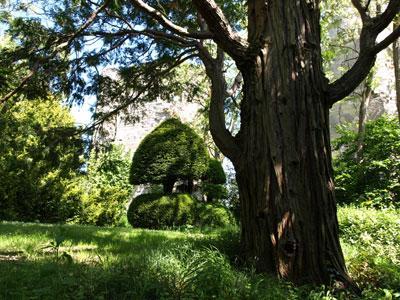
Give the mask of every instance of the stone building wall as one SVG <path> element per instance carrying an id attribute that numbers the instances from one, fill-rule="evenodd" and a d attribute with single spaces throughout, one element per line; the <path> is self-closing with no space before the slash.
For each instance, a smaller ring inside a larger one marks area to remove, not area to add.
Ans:
<path id="1" fill-rule="evenodd" d="M 169 118 L 176 117 L 185 123 L 189 123 L 195 119 L 200 108 L 200 104 L 185 101 L 182 97 L 176 97 L 175 101 L 171 102 L 167 102 L 160 99 L 152 102 L 144 103 L 137 105 L 132 105 L 122 112 L 119 112 L 111 117 L 97 128 L 93 135 L 93 145 L 112 143 L 123 145 L 126 151 L 133 154 L 144 137 L 154 129 L 162 122 Z M 110 109 L 106 107 L 96 107 L 96 110 L 106 114 Z M 105 70 L 107 76 L 111 78 L 115 79 L 114 70 Z M 125 118 L 128 112 L 129 118 Z"/>

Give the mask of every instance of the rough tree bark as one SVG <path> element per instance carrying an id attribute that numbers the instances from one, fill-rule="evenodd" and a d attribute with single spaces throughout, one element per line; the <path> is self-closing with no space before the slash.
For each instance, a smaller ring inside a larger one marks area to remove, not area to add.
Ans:
<path id="1" fill-rule="evenodd" d="M 251 61 L 239 66 L 244 77 L 244 99 L 241 110 L 242 125 L 239 135 L 242 153 L 240 162 L 234 163 L 236 169 L 242 208 L 242 230 L 241 237 L 246 257 L 254 261 L 259 270 L 277 273 L 281 277 L 300 283 L 312 281 L 322 283 L 329 282 L 332 268 L 345 276 L 346 270 L 338 238 L 338 228 L 335 199 L 333 193 L 333 177 L 331 165 L 329 130 L 329 107 L 325 98 L 325 90 L 326 84 L 322 69 L 319 24 L 319 11 L 313 6 L 317 3 L 282 1 L 286 3 L 271 2 L 265 9 L 265 18 L 269 25 L 266 29 L 257 21 L 249 24 L 249 35 L 256 39 L 262 35 L 265 41 L 256 57 Z M 249 10 L 250 20 L 260 11 L 255 5 Z M 285 26 L 285 31 L 279 30 L 279 26 Z"/>
<path id="2" fill-rule="evenodd" d="M 223 66 L 220 53 L 214 60 L 205 53 L 200 54 L 212 83 L 212 98 L 210 110 L 210 130 L 217 145 L 225 155 L 231 159 L 235 167 L 240 196 L 241 212 L 241 240 L 244 257 L 248 261 L 252 261 L 258 270 L 271 272 L 297 283 L 331 283 L 332 277 L 353 286 L 347 273 L 339 241 L 330 146 L 329 123 L 329 110 L 332 105 L 349 94 L 365 79 L 375 62 L 376 54 L 388 43 L 393 40 L 393 34 L 376 45 L 376 37 L 388 24 L 388 19 L 393 18 L 400 6 L 398 2 L 392 0 L 383 14 L 372 19 L 358 0 L 352 1 L 360 13 L 364 24 L 360 39 L 360 55 L 353 67 L 341 78 L 332 84 L 328 83 L 323 73 L 320 43 L 320 20 L 319 1 L 292 1 L 286 0 L 248 1 L 248 38 L 245 42 L 235 34 L 215 2 L 211 0 L 193 0 L 195 5 L 207 23 L 216 43 L 234 59 L 243 77 L 244 98 L 241 104 L 241 127 L 237 136 L 233 137 L 227 131 L 224 124 L 223 105 L 226 94 L 226 84 L 223 79 Z"/>
<path id="3" fill-rule="evenodd" d="M 315 3 L 283 1 L 272 1 L 266 7 L 260 2 L 249 4 L 249 39 L 256 42 L 260 48 L 252 57 L 235 61 L 244 78 L 244 98 L 241 105 L 241 128 L 235 139 L 237 149 L 225 151 L 232 160 L 235 167 L 241 202 L 241 242 L 246 259 L 252 261 L 259 271 L 268 271 L 298 283 L 312 282 L 329 283 L 332 270 L 346 278 L 346 269 L 338 238 L 338 227 L 333 189 L 329 133 L 329 106 L 325 91 L 327 84 L 322 69 L 320 42 L 319 11 Z M 222 78 L 222 64 L 220 59 L 218 67 L 211 68 L 208 73 L 212 82 L 212 103 L 223 102 L 226 86 Z M 214 138 L 218 141 L 224 128 L 215 128 L 213 119 L 222 113 L 211 106 L 210 123 Z M 282 25 L 286 30 L 279 30 Z"/>

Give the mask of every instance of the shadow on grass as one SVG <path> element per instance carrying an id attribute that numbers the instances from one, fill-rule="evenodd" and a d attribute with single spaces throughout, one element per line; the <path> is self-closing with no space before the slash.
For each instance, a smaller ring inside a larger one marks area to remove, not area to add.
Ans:
<path id="1" fill-rule="evenodd" d="M 233 249 L 237 248 L 237 231 L 217 232 L 208 234 L 165 231 L 138 230 L 119 228 L 103 228 L 68 225 L 60 227 L 35 224 L 0 224 L 0 235 L 5 235 L 10 239 L 25 238 L 25 243 L 44 244 L 61 233 L 67 242 L 80 247 L 82 253 L 96 252 L 96 256 L 80 260 L 75 258 L 81 253 L 70 252 L 73 261 L 64 260 L 61 255 L 53 253 L 45 255 L 41 252 L 31 253 L 24 259 L 0 260 L 0 299 L 211 299 L 288 299 L 288 290 L 274 278 L 241 272 L 233 268 L 226 256 L 222 252 L 227 249 L 233 253 Z M 6 238 L 0 239 L 0 251 L 3 242 Z M 17 256 L 23 254 L 17 251 Z"/>

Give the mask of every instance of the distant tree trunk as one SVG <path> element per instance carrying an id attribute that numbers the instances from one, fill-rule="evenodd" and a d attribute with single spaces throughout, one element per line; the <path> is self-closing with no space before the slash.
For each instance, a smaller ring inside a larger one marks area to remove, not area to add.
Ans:
<path id="1" fill-rule="evenodd" d="M 338 119 L 340 125 L 342 122 L 342 103 L 341 103 L 339 104 L 338 105 Z"/>
<path id="2" fill-rule="evenodd" d="M 362 92 L 361 103 L 360 102 L 359 112 L 358 129 L 357 148 L 356 155 L 356 159 L 358 162 L 362 161 L 365 136 L 365 128 L 368 116 L 367 112 L 372 95 L 373 91 L 371 87 L 371 83 L 368 79 L 367 81 Z"/>
<path id="3" fill-rule="evenodd" d="M 187 193 L 192 194 L 194 189 L 194 183 L 193 179 L 188 179 L 187 182 Z"/>
<path id="4" fill-rule="evenodd" d="M 393 60 L 395 75 L 395 79 L 396 97 L 396 101 L 398 113 L 399 123 L 400 121 L 400 41 L 398 38 L 393 44 Z M 394 29 L 400 25 L 400 17 L 398 20 L 394 22 Z"/>
<path id="5" fill-rule="evenodd" d="M 168 178 L 165 179 L 163 183 L 163 190 L 164 194 L 172 194 L 175 182 L 177 181 L 175 180 L 177 179 L 168 177 Z"/>

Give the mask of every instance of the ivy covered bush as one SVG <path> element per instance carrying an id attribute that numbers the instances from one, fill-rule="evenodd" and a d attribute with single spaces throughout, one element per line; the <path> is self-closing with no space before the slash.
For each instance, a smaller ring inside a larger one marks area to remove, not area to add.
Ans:
<path id="1" fill-rule="evenodd" d="M 362 206 L 379 208 L 390 207 L 400 207 L 400 126 L 397 119 L 387 116 L 383 116 L 378 119 L 367 122 L 362 159 L 358 161 L 356 159 L 357 141 L 357 133 L 350 129 L 350 126 L 343 126 L 338 129 L 340 137 L 334 141 L 334 148 L 338 153 L 334 160 L 336 191 L 338 202 L 344 204 L 355 203 Z"/>
<path id="2" fill-rule="evenodd" d="M 128 220 L 131 225 L 136 228 L 163 229 L 161 228 L 176 226 L 189 225 L 193 224 L 194 218 L 193 209 L 195 201 L 189 194 L 174 194 L 166 195 L 154 193 L 155 194 L 142 194 L 132 200 L 128 210 Z"/>
<path id="3" fill-rule="evenodd" d="M 177 119 L 172 118 L 167 120 L 162 123 L 143 139 L 133 156 L 130 174 L 130 182 L 136 185 L 149 183 L 156 184 L 162 184 L 164 189 L 164 193 L 168 194 L 172 193 L 175 182 L 179 180 L 186 181 L 188 186 L 187 191 L 192 193 L 193 184 L 193 180 L 200 179 L 207 170 L 209 158 L 206 148 L 202 139 L 196 134 L 194 130 Z"/>

